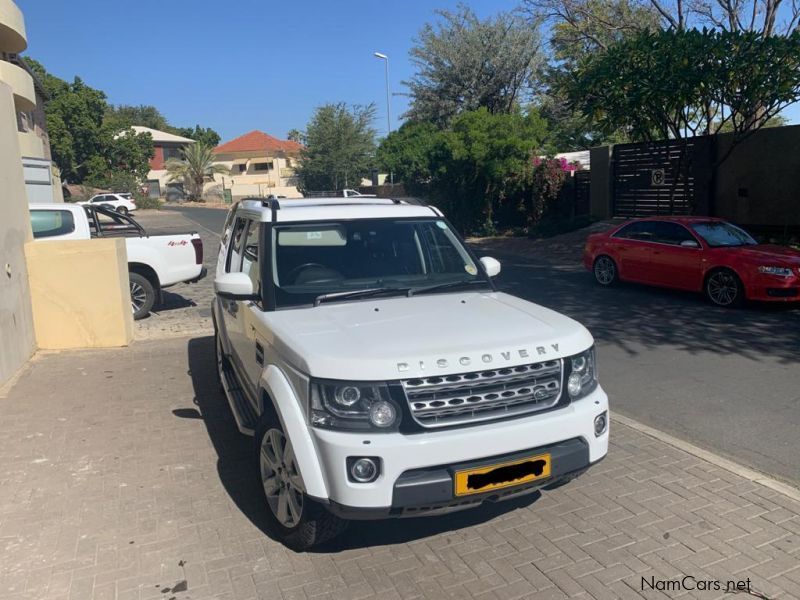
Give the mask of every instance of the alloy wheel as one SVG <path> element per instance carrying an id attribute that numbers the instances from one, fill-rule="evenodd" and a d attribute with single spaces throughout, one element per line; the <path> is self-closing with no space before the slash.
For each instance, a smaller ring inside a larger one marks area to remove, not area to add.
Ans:
<path id="1" fill-rule="evenodd" d="M 739 294 L 739 287 L 736 278 L 733 274 L 724 271 L 720 271 L 710 276 L 707 283 L 707 290 L 709 298 L 716 304 L 723 306 L 729 306 L 735 303 Z"/>
<path id="2" fill-rule="evenodd" d="M 291 443 L 279 429 L 271 428 L 265 434 L 262 439 L 260 451 L 260 468 L 263 487 L 270 508 L 280 524 L 288 529 L 297 526 L 301 520 L 303 509 L 303 485 L 297 465 L 295 454 Z"/>
<path id="3" fill-rule="evenodd" d="M 135 314 L 144 306 L 147 300 L 146 290 L 139 284 L 131 280 L 130 285 L 130 290 L 132 313 Z"/>
<path id="4" fill-rule="evenodd" d="M 594 272 L 597 281 L 603 285 L 608 285 L 614 281 L 616 274 L 615 266 L 612 260 L 606 256 L 602 256 L 595 261 Z"/>

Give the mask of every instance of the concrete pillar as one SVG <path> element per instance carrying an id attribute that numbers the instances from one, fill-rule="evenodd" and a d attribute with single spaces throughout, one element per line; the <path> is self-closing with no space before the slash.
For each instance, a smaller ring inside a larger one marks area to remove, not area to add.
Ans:
<path id="1" fill-rule="evenodd" d="M 35 337 L 24 245 L 32 239 L 29 213 L 19 146 L 16 115 L 12 90 L 7 84 L 0 82 L 0 189 L 3 193 L 0 197 L 0 386 L 30 358 L 35 349 Z"/>
<path id="2" fill-rule="evenodd" d="M 590 148 L 590 168 L 591 172 L 590 195 L 590 209 L 592 218 L 605 219 L 613 217 L 612 192 L 612 159 L 613 145 Z"/>

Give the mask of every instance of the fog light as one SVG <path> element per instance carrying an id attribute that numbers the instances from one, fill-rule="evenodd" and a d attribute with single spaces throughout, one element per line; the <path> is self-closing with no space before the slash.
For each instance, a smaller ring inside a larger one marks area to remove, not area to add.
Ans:
<path id="1" fill-rule="evenodd" d="M 581 392 L 582 388 L 581 375 L 577 373 L 572 373 L 568 379 L 568 391 L 571 397 L 577 397 Z"/>
<path id="2" fill-rule="evenodd" d="M 395 421 L 396 415 L 396 411 L 393 405 L 385 401 L 380 401 L 373 404 L 372 405 L 369 410 L 369 416 L 371 423 L 377 427 L 383 428 L 391 426 Z"/>
<path id="3" fill-rule="evenodd" d="M 365 457 L 364 458 L 350 459 L 351 461 L 349 472 L 351 477 L 355 482 L 362 483 L 367 483 L 375 480 L 379 474 L 379 470 L 375 460 L 373 458 Z"/>
<path id="4" fill-rule="evenodd" d="M 604 410 L 604 412 L 597 416 L 594 421 L 594 428 L 595 436 L 598 437 L 602 435 L 606 432 L 608 424 L 607 414 Z"/>

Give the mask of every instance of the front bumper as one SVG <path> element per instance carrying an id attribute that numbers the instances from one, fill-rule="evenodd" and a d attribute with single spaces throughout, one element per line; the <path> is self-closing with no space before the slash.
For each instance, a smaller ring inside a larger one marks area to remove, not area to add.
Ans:
<path id="1" fill-rule="evenodd" d="M 328 501 L 328 508 L 334 514 L 344 519 L 359 520 L 405 517 L 433 516 L 475 507 L 485 502 L 496 502 L 515 498 L 535 492 L 540 488 L 554 486 L 574 478 L 586 471 L 590 467 L 588 445 L 582 439 L 576 438 L 561 443 L 463 463 L 418 469 L 404 472 L 394 485 L 392 506 L 388 507 L 366 508 L 349 506 L 333 501 Z M 456 471 L 517 460 L 546 453 L 551 454 L 552 468 L 550 477 L 524 484 L 468 496 L 456 497 L 453 492 L 453 477 Z"/>
<path id="2" fill-rule="evenodd" d="M 608 409 L 607 396 L 599 386 L 590 395 L 563 408 L 519 419 L 494 422 L 489 424 L 412 434 L 356 434 L 317 429 L 311 429 L 329 497 L 320 501 L 327 504 L 331 511 L 350 519 L 362 519 L 433 514 L 470 507 L 485 501 L 506 499 L 574 477 L 605 456 L 608 448 L 608 430 L 599 437 L 594 434 L 594 418 Z M 533 481 L 529 484 L 458 498 L 454 495 L 452 473 L 458 469 L 480 466 L 530 455 L 548 451 L 552 458 L 552 472 L 550 478 Z M 375 482 L 363 484 L 348 481 L 346 465 L 347 457 L 376 456 L 381 462 L 381 474 Z"/>
<path id="3" fill-rule="evenodd" d="M 782 277 L 759 273 L 751 275 L 745 282 L 746 295 L 749 300 L 764 302 L 796 302 L 800 301 L 800 276 L 794 275 L 787 277 Z"/>

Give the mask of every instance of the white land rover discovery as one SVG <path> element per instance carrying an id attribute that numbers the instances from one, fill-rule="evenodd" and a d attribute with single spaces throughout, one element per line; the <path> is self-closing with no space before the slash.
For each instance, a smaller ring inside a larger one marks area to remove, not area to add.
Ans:
<path id="1" fill-rule="evenodd" d="M 243 200 L 232 208 L 225 224 L 215 283 L 216 297 L 213 307 L 219 376 L 240 431 L 255 437 L 254 451 L 274 531 L 287 545 L 301 550 L 339 534 L 348 520 L 433 515 L 517 496 L 570 480 L 606 455 L 608 444 L 608 401 L 598 383 L 592 335 L 580 324 L 553 311 L 495 290 L 491 278 L 500 272 L 499 262 L 490 258 L 476 259 L 438 209 L 391 199 L 332 198 L 289 200 Z"/>

